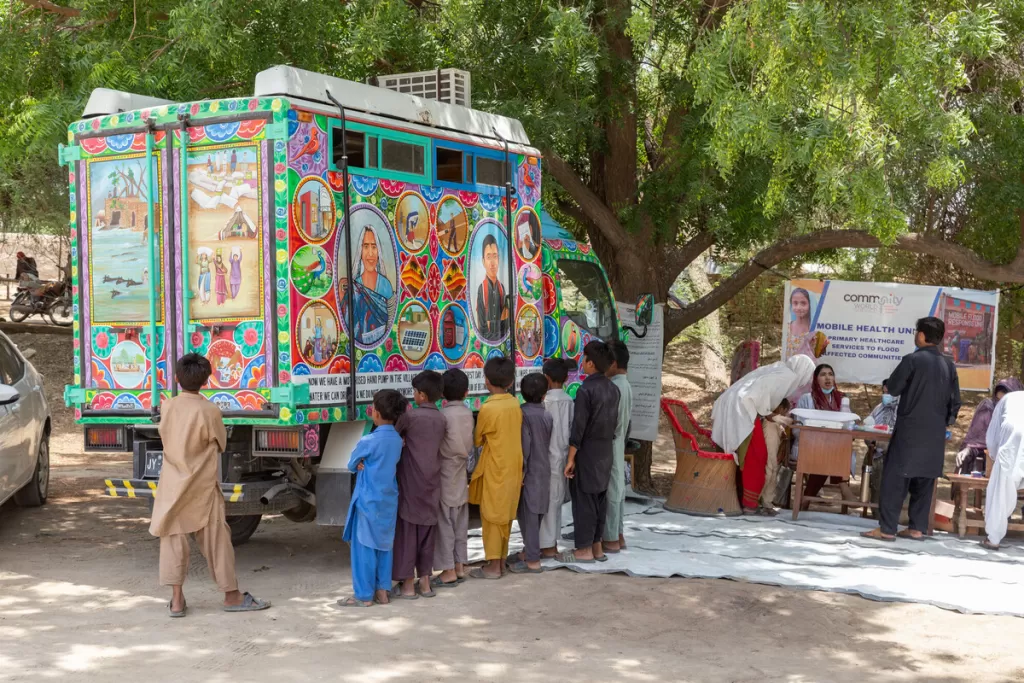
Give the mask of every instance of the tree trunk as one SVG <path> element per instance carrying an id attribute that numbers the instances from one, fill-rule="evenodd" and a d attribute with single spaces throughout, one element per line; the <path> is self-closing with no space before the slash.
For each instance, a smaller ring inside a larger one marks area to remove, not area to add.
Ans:
<path id="1" fill-rule="evenodd" d="M 729 378 L 725 360 L 725 340 L 721 329 L 719 309 L 715 309 L 703 321 L 700 335 L 702 363 L 704 375 L 704 389 L 709 392 L 716 393 L 723 391 L 728 385 Z M 687 267 L 687 273 L 697 297 L 704 297 L 714 289 L 706 272 L 707 254 L 698 257 Z M 666 345 L 671 340 L 666 338 Z"/>
<path id="2" fill-rule="evenodd" d="M 632 487 L 634 491 L 650 495 L 655 493 L 651 472 L 653 460 L 653 443 L 649 441 L 642 441 L 640 449 L 633 454 L 632 479 Z"/>

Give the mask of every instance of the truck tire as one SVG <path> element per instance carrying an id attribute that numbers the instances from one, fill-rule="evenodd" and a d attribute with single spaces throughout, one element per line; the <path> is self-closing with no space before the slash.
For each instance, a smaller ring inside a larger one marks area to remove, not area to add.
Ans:
<path id="1" fill-rule="evenodd" d="M 316 520 L 316 506 L 300 499 L 298 506 L 282 512 L 283 516 L 290 521 L 298 523 L 307 523 Z M 314 475 L 304 488 L 315 494 L 316 488 L 316 478 Z"/>
<path id="2" fill-rule="evenodd" d="M 44 433 L 40 440 L 36 464 L 31 480 L 21 489 L 14 494 L 15 502 L 22 507 L 40 507 L 47 501 L 50 477 L 49 434 Z"/>
<path id="3" fill-rule="evenodd" d="M 231 540 L 233 546 L 238 546 L 247 542 L 255 532 L 261 521 L 261 515 L 228 516 L 226 519 L 231 531 Z"/>

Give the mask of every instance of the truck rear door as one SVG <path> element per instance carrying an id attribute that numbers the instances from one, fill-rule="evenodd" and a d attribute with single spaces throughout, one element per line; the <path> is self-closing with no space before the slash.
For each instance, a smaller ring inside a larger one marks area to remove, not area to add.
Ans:
<path id="1" fill-rule="evenodd" d="M 265 135 L 269 114 L 248 113 L 208 120 L 194 119 L 187 128 L 183 166 L 181 130 L 175 131 L 176 141 L 174 155 L 175 294 L 177 346 L 183 353 L 196 352 L 208 357 L 213 369 L 208 395 L 227 415 L 277 417 L 270 409 L 270 388 L 276 385 L 276 372 L 275 251 L 271 228 L 275 213 L 272 164 L 273 150 Z"/>

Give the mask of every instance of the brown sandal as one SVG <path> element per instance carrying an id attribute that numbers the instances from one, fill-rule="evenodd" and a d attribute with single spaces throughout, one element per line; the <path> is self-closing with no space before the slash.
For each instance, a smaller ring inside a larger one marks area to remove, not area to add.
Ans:
<path id="1" fill-rule="evenodd" d="M 879 527 L 874 529 L 860 533 L 861 537 L 888 542 L 895 542 L 895 536 L 883 534 Z"/>
<path id="2" fill-rule="evenodd" d="M 898 531 L 896 535 L 901 538 L 905 538 L 917 541 L 923 541 L 925 536 L 922 532 L 913 530 L 908 528 L 903 530 Z"/>
<path id="3" fill-rule="evenodd" d="M 992 544 L 986 537 L 979 543 L 982 547 L 992 551 L 999 551 L 1001 546 Z"/>

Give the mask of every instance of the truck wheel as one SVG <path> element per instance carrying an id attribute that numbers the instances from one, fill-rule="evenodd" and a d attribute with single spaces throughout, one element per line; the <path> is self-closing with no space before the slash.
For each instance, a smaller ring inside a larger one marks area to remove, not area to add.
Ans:
<path id="1" fill-rule="evenodd" d="M 282 512 L 283 516 L 292 522 L 303 523 L 312 522 L 316 517 L 316 507 L 305 501 L 300 501 L 298 506 Z"/>
<path id="2" fill-rule="evenodd" d="M 316 520 L 316 506 L 301 500 L 297 506 L 282 512 L 286 519 L 298 523 L 307 523 Z M 314 475 L 304 488 L 315 494 L 316 486 L 316 479 Z"/>
<path id="3" fill-rule="evenodd" d="M 238 546 L 247 542 L 255 532 L 261 521 L 261 515 L 246 515 L 244 516 L 229 516 L 225 519 L 231 530 L 231 540 L 233 546 Z"/>
<path id="4" fill-rule="evenodd" d="M 40 441 L 35 469 L 31 480 L 20 490 L 15 493 L 15 502 L 22 507 L 39 507 L 47 501 L 50 476 L 49 435 L 44 433 Z"/>

